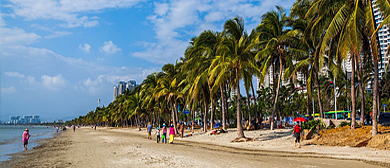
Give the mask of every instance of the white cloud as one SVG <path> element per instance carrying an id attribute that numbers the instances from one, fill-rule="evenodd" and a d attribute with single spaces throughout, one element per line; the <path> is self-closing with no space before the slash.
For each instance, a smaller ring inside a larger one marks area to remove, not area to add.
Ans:
<path id="1" fill-rule="evenodd" d="M 106 41 L 105 43 L 104 41 L 104 46 L 101 47 L 101 51 L 103 51 L 108 54 L 114 54 L 119 51 L 121 51 L 121 49 L 116 46 L 118 45 L 116 45 L 111 41 Z"/>
<path id="2" fill-rule="evenodd" d="M 47 39 L 60 37 L 65 36 L 72 34 L 71 32 L 57 31 L 52 34 L 44 37 Z"/>
<path id="3" fill-rule="evenodd" d="M 24 75 L 17 72 L 4 72 L 5 75 L 12 77 L 24 78 L 25 76 Z"/>
<path id="4" fill-rule="evenodd" d="M 79 44 L 79 49 L 80 49 L 86 52 L 89 52 L 91 47 L 89 44 L 85 43 L 86 44 L 81 45 L 83 44 Z"/>
<path id="5" fill-rule="evenodd" d="M 3 14 L 0 14 L 0 27 L 3 27 L 7 25 L 5 21 L 3 19 Z"/>
<path id="6" fill-rule="evenodd" d="M 145 0 L 79 0 L 75 1 L 63 0 L 58 1 L 48 0 L 10 0 L 10 4 L 6 6 L 12 9 L 15 15 L 23 17 L 28 20 L 43 19 L 48 19 L 57 20 L 65 22 L 62 26 L 71 27 L 79 27 L 77 26 L 91 27 L 97 25 L 98 21 L 96 16 L 82 16 L 92 12 L 98 12 L 110 8 L 128 8 L 132 7 Z"/>
<path id="7" fill-rule="evenodd" d="M 157 42 L 153 43 L 147 42 L 142 42 L 145 49 L 144 51 L 131 53 L 134 57 L 142 58 L 151 62 L 163 64 L 163 63 L 172 62 L 181 57 L 188 45 L 188 40 L 192 37 L 196 36 L 204 30 L 210 29 L 214 31 L 222 31 L 224 22 L 228 19 L 231 19 L 238 15 L 244 18 L 246 23 L 246 29 L 248 32 L 260 23 L 261 15 L 270 10 L 274 10 L 276 5 L 280 5 L 286 8 L 289 8 L 295 0 L 275 0 L 271 1 L 267 0 L 227 0 L 221 1 L 199 0 L 177 0 L 175 1 L 163 1 L 166 3 L 154 3 L 154 11 L 152 15 L 148 16 L 148 20 L 153 24 L 156 35 Z"/>
<path id="8" fill-rule="evenodd" d="M 35 28 L 46 31 L 52 31 L 52 30 L 46 27 L 38 25 L 39 24 L 33 24 L 29 27 L 34 28 Z"/>
<path id="9" fill-rule="evenodd" d="M 5 88 L 1 88 L 1 94 L 4 94 L 2 93 L 7 94 L 16 92 L 16 88 L 12 86 L 11 87 Z"/>
<path id="10" fill-rule="evenodd" d="M 22 29 L 16 27 L 12 28 L 2 27 L 1 29 L 1 33 L 0 44 L 1 46 L 20 45 L 27 45 L 31 44 L 37 40 L 41 38 L 42 37 L 34 33 L 27 33 Z"/>
<path id="11" fill-rule="evenodd" d="M 63 75 L 61 74 L 57 74 L 59 75 L 53 76 L 43 75 L 41 78 L 42 82 L 42 86 L 50 90 L 56 91 L 66 86 L 67 80 L 61 76 Z"/>
<path id="12" fill-rule="evenodd" d="M 28 76 L 27 79 L 28 83 L 32 86 L 35 86 L 39 85 L 39 82 L 36 81 L 34 76 Z"/>

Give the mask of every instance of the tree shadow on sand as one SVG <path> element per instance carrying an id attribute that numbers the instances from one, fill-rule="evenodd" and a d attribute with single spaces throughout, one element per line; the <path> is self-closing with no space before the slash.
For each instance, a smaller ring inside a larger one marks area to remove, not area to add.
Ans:
<path id="1" fill-rule="evenodd" d="M 291 136 L 293 134 L 290 132 L 275 132 L 273 133 L 266 135 L 268 136 L 263 136 L 263 134 L 260 134 L 260 137 L 256 137 L 256 139 L 255 137 L 256 141 L 266 141 L 282 138 L 287 136 Z"/>

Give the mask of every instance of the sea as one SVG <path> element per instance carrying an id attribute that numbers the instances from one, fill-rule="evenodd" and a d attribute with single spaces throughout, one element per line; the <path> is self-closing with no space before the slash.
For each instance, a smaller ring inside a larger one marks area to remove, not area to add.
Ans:
<path id="1" fill-rule="evenodd" d="M 54 127 L 50 126 L 35 126 L 15 125 L 0 125 L 0 161 L 4 161 L 9 160 L 11 156 L 8 155 L 14 153 L 15 153 L 23 151 L 23 146 L 22 135 L 25 129 L 28 128 L 29 130 L 30 137 L 28 145 L 28 150 L 32 150 L 31 149 L 39 144 L 38 142 L 43 139 L 50 138 L 56 135 L 56 130 Z"/>

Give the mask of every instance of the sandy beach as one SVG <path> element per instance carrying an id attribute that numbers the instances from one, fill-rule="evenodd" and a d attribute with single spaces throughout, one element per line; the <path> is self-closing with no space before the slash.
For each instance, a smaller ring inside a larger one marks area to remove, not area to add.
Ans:
<path id="1" fill-rule="evenodd" d="M 176 136 L 174 144 L 157 144 L 155 136 L 152 140 L 146 140 L 146 132 L 144 128 L 141 132 L 134 128 L 98 128 L 96 131 L 90 128 L 79 128 L 74 132 L 69 130 L 55 137 L 44 142 L 39 146 L 31 150 L 21 152 L 13 155 L 12 159 L 2 163 L 1 167 L 168 167 L 257 167 L 361 167 L 390 167 L 390 150 L 379 150 L 367 148 L 335 147 L 308 145 L 303 144 L 301 148 L 295 148 L 293 145 L 293 139 L 291 136 L 291 130 L 267 130 L 245 131 L 245 135 L 256 140 L 252 142 L 236 143 L 230 143 L 236 135 L 234 130 L 229 130 L 229 133 L 217 135 L 210 135 L 207 133 L 195 133 L 193 136 L 182 139 Z"/>

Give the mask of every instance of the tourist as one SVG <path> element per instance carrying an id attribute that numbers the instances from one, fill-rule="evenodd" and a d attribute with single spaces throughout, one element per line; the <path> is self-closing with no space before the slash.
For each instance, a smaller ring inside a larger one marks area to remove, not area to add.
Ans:
<path id="1" fill-rule="evenodd" d="M 165 143 L 166 145 L 167 141 L 167 129 L 165 123 L 163 125 L 163 132 L 162 139 L 162 143 Z"/>
<path id="2" fill-rule="evenodd" d="M 23 133 L 23 136 L 22 137 L 24 149 L 22 150 L 27 150 L 27 148 L 29 137 L 30 137 L 28 128 L 27 127 Z"/>
<path id="3" fill-rule="evenodd" d="M 147 131 L 148 134 L 147 139 L 151 139 L 150 140 L 152 139 L 151 135 L 152 127 L 150 124 L 150 122 L 148 122 Z"/>
<path id="4" fill-rule="evenodd" d="M 96 131 L 96 125 L 95 123 L 94 128 Z"/>
<path id="5" fill-rule="evenodd" d="M 157 143 L 159 143 L 160 139 L 160 132 L 159 127 L 155 128 L 157 129 L 155 133 L 155 136 L 157 133 L 156 139 L 157 137 Z"/>
<path id="6" fill-rule="evenodd" d="M 296 146 L 297 142 L 298 144 L 298 148 L 300 148 L 300 133 L 301 129 L 299 125 L 298 125 L 296 121 L 295 124 L 293 131 L 293 137 L 294 135 L 296 139 L 295 140 L 294 146 Z"/>
<path id="7" fill-rule="evenodd" d="M 172 124 L 171 124 L 169 132 L 170 135 L 168 136 L 170 136 L 169 143 L 173 143 L 174 139 L 175 133 L 174 125 Z"/>
<path id="8" fill-rule="evenodd" d="M 185 137 L 184 136 L 184 124 L 182 122 L 180 128 L 181 134 L 181 138 Z"/>
<path id="9" fill-rule="evenodd" d="M 76 128 L 74 124 L 73 127 L 74 133 Z"/>

